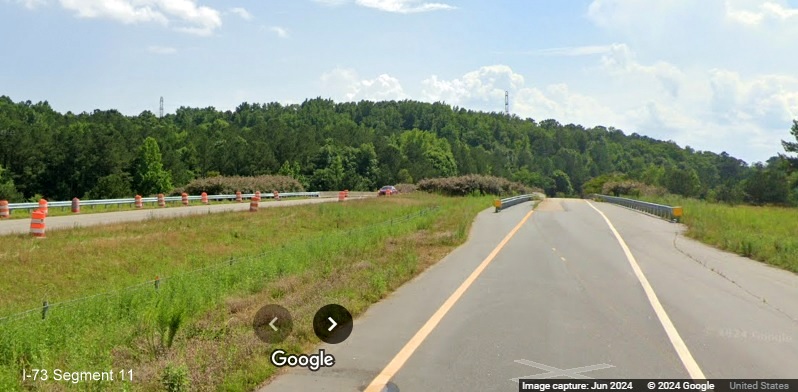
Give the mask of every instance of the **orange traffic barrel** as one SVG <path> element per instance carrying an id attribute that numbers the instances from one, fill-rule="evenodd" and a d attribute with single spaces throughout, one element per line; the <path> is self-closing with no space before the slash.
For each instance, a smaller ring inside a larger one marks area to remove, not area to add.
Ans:
<path id="1" fill-rule="evenodd" d="M 182 204 L 187 206 L 188 204 L 189 206 L 188 194 L 184 192 L 181 196 L 182 200 Z"/>
<path id="2" fill-rule="evenodd" d="M 274 195 L 274 199 L 276 200 L 280 200 L 280 196 L 278 191 L 275 190 L 273 193 Z"/>
<path id="3" fill-rule="evenodd" d="M 30 233 L 31 235 L 38 238 L 45 238 L 45 221 L 46 213 L 40 210 L 36 210 L 31 214 Z"/>
<path id="4" fill-rule="evenodd" d="M 39 205 L 39 210 L 41 210 L 45 215 L 46 217 L 48 214 L 48 203 L 46 199 L 40 199 L 38 203 Z"/>
<path id="5" fill-rule="evenodd" d="M 254 194 L 254 199 L 258 201 L 262 200 L 261 199 L 261 193 L 260 191 L 256 191 Z"/>
<path id="6" fill-rule="evenodd" d="M 203 204 L 207 204 L 209 203 L 208 198 L 208 196 L 206 192 L 202 192 L 201 195 L 201 201 Z"/>
<path id="7" fill-rule="evenodd" d="M 162 194 L 158 194 L 157 198 L 159 207 L 164 207 L 166 206 L 165 199 L 164 195 L 161 193 Z"/>
<path id="8" fill-rule="evenodd" d="M 9 204 L 7 200 L 0 200 L 0 219 L 5 218 L 9 218 L 10 216 L 10 209 L 8 205 Z"/>
<path id="9" fill-rule="evenodd" d="M 348 198 L 349 194 L 349 191 L 348 190 L 344 190 L 344 197 L 347 198 Z"/>
<path id="10" fill-rule="evenodd" d="M 237 191 L 236 194 L 236 202 L 240 202 L 239 203 L 243 201 L 242 194 L 240 191 Z"/>
<path id="11" fill-rule="evenodd" d="M 135 198 L 135 208 L 140 209 L 143 207 L 142 198 L 142 196 L 138 195 L 136 195 Z"/>
<path id="12" fill-rule="evenodd" d="M 344 201 L 345 197 L 345 195 L 344 191 L 339 191 L 338 197 L 338 201 Z"/>
<path id="13" fill-rule="evenodd" d="M 75 213 L 80 213 L 80 200 L 76 197 L 72 199 L 71 208 L 72 212 Z"/>
<path id="14" fill-rule="evenodd" d="M 249 211 L 252 212 L 256 212 L 258 211 L 259 203 L 259 199 L 253 198 L 250 202 L 250 207 Z"/>

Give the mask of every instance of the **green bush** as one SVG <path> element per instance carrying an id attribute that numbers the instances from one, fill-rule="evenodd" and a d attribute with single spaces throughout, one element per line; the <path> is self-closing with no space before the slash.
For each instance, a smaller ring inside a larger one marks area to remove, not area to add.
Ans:
<path id="1" fill-rule="evenodd" d="M 401 184 L 396 184 L 395 187 L 400 193 L 411 193 L 417 190 L 418 186 L 414 184 L 406 183 L 399 183 Z"/>
<path id="2" fill-rule="evenodd" d="M 167 392 L 184 392 L 190 390 L 190 381 L 187 367 L 183 365 L 176 366 L 172 364 L 168 364 L 163 370 L 161 374 L 161 382 Z"/>
<path id="3" fill-rule="evenodd" d="M 510 181 L 504 178 L 491 176 L 477 175 L 472 174 L 458 177 L 439 178 L 425 179 L 418 182 L 418 189 L 423 191 L 453 196 L 480 195 L 491 195 L 504 196 L 533 193 L 534 192 L 543 192 L 538 189 L 528 187 L 520 183 Z"/>
<path id="4" fill-rule="evenodd" d="M 185 186 L 174 190 L 172 195 L 179 195 L 183 192 L 193 195 L 198 195 L 205 191 L 208 195 L 218 194 L 233 194 L 238 191 L 243 193 L 266 192 L 278 191 L 279 192 L 303 192 L 305 189 L 298 181 L 291 177 L 278 175 L 264 175 L 252 177 L 232 176 L 218 176 L 207 178 L 196 179 Z"/>

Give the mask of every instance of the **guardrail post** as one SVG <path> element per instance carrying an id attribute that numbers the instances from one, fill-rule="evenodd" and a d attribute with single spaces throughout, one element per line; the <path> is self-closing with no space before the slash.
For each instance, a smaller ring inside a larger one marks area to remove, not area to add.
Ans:
<path id="1" fill-rule="evenodd" d="M 138 195 L 136 195 L 134 199 L 135 208 L 137 209 L 141 209 L 143 207 L 142 196 Z"/>
<path id="2" fill-rule="evenodd" d="M 38 203 L 39 205 L 39 210 L 41 210 L 43 212 L 45 216 L 47 216 L 49 211 L 48 208 L 48 203 L 46 199 L 40 199 Z"/>
<path id="3" fill-rule="evenodd" d="M 10 209 L 8 205 L 9 204 L 7 200 L 0 200 L 0 219 L 9 218 L 10 218 Z"/>
<path id="4" fill-rule="evenodd" d="M 680 205 L 675 207 L 674 206 L 672 210 L 673 220 L 676 222 L 680 222 L 683 214 L 683 209 Z"/>
<path id="5" fill-rule="evenodd" d="M 160 193 L 157 195 L 158 205 L 160 207 L 164 207 L 166 206 L 164 194 Z"/>
<path id="6" fill-rule="evenodd" d="M 201 201 L 203 204 L 207 204 L 209 203 L 208 198 L 208 196 L 206 192 L 202 192 L 201 195 Z"/>
<path id="7" fill-rule="evenodd" d="M 494 201 L 495 213 L 501 212 L 502 202 L 500 199 L 495 199 Z"/>
<path id="8" fill-rule="evenodd" d="M 71 207 L 72 213 L 80 213 L 80 200 L 76 197 L 72 199 L 72 202 Z"/>

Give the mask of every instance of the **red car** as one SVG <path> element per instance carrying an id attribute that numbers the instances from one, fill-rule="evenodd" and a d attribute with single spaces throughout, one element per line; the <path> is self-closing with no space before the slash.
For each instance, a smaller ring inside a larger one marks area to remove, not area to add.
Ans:
<path id="1" fill-rule="evenodd" d="M 398 190 L 393 186 L 383 186 L 378 192 L 378 196 L 393 195 L 398 193 Z"/>

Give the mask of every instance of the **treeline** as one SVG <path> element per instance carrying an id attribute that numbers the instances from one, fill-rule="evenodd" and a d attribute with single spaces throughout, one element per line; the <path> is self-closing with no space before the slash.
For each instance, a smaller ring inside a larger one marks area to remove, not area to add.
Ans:
<path id="1" fill-rule="evenodd" d="M 103 198 L 168 192 L 195 179 L 216 176 L 252 176 L 277 173 L 295 178 L 308 190 L 373 190 L 385 184 L 414 183 L 424 179 L 469 174 L 495 175 L 545 190 L 550 195 L 580 195 L 588 180 L 618 172 L 632 180 L 663 187 L 676 194 L 727 201 L 796 202 L 795 178 L 786 159 L 774 158 L 764 164 L 750 165 L 725 153 L 698 151 L 636 134 L 626 135 L 619 129 L 601 127 L 587 128 L 572 124 L 563 125 L 554 120 L 535 121 L 496 113 L 477 112 L 444 104 L 403 101 L 341 103 L 315 98 L 296 105 L 242 103 L 235 111 L 219 111 L 212 108 L 182 108 L 161 118 L 146 110 L 138 116 L 125 116 L 115 110 L 60 114 L 46 103 L 14 102 L 9 97 L 0 97 L 0 198 L 19 200 L 41 197 L 63 200 L 78 197 Z"/>

